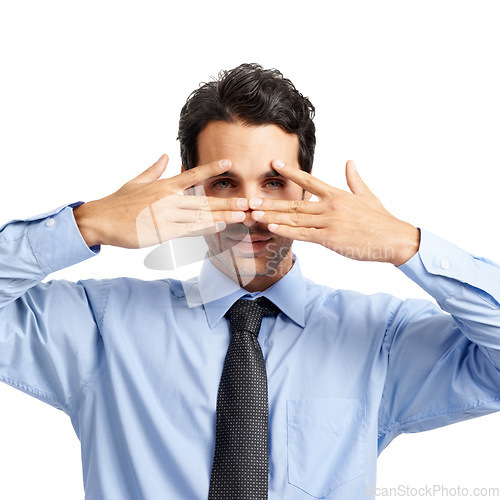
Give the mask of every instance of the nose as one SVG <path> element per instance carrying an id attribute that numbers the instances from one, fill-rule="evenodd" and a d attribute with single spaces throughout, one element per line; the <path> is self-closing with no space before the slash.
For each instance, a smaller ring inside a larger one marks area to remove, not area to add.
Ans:
<path id="1" fill-rule="evenodd" d="M 257 221 L 253 220 L 251 216 L 252 210 L 250 209 L 245 212 L 245 218 L 242 222 L 245 226 L 249 228 L 257 224 Z"/>
<path id="2" fill-rule="evenodd" d="M 239 192 L 238 196 L 245 198 L 249 200 L 252 198 L 258 198 L 262 196 L 257 187 L 247 185 Z M 249 227 L 249 228 L 259 223 L 251 218 L 252 209 L 245 210 L 245 218 L 242 222 L 245 226 Z"/>

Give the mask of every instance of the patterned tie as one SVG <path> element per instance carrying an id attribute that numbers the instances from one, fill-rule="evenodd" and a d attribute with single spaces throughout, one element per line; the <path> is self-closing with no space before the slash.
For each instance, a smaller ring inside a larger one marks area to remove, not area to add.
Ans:
<path id="1" fill-rule="evenodd" d="M 262 500 L 268 498 L 268 397 L 266 368 L 261 348 L 257 339 L 263 316 L 276 316 L 281 310 L 264 296 L 254 300 L 238 299 L 225 315 L 230 321 L 232 336 L 226 355 L 218 392 L 215 451 L 210 483 L 209 500 Z"/>

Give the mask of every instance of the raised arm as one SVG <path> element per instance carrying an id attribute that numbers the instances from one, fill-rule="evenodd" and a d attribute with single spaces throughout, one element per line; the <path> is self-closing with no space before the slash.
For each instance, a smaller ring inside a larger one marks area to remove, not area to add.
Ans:
<path id="1" fill-rule="evenodd" d="M 274 161 L 275 171 L 318 197 L 319 201 L 249 200 L 253 218 L 268 225 L 269 230 L 282 236 L 317 243 L 352 259 L 392 263 L 436 299 L 439 307 L 430 301 L 413 299 L 394 302 L 399 305 L 391 312 L 384 345 L 387 367 L 386 381 L 380 404 L 379 452 L 399 433 L 426 430 L 500 410 L 500 266 L 489 259 L 475 256 L 428 232 L 414 227 L 390 214 L 362 180 L 351 161 L 346 163 L 346 177 L 351 193 L 332 187 L 309 174 L 286 166 L 282 161 Z"/>
<path id="2" fill-rule="evenodd" d="M 167 158 L 165 154 L 154 165 L 111 195 L 88 203 L 76 203 L 28 219 L 11 221 L 0 228 L 0 380 L 70 413 L 76 409 L 79 391 L 101 370 L 102 348 L 99 320 L 104 283 L 96 280 L 74 283 L 62 280 L 42 282 L 49 274 L 95 255 L 103 244 L 134 248 L 156 244 L 175 237 L 221 230 L 227 222 L 234 222 L 245 217 L 242 209 L 248 209 L 247 200 L 229 199 L 213 199 L 202 196 L 183 196 L 183 190 L 206 178 L 217 175 L 231 167 L 230 161 L 223 161 L 198 167 L 168 179 L 159 179 L 167 164 Z"/>
<path id="3" fill-rule="evenodd" d="M 98 248 L 89 249 L 75 224 L 72 206 L 67 206 L 24 220 L 13 221 L 0 228 L 0 380 L 39 399 L 71 414 L 79 392 L 98 368 L 101 351 L 99 332 L 88 293 L 83 285 L 66 281 L 41 281 L 52 272 L 77 263 L 98 253 Z"/>
<path id="4" fill-rule="evenodd" d="M 500 410 L 500 266 L 489 259 L 473 255 L 426 231 L 422 231 L 421 247 L 418 253 L 398 268 L 436 299 L 439 307 L 427 300 L 407 299 L 395 311 L 387 332 L 388 367 L 380 414 L 380 451 L 399 433 L 427 430 Z"/>

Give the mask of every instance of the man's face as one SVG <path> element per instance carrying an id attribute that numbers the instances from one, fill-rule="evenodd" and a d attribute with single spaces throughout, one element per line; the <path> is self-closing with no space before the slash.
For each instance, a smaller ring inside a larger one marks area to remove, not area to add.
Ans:
<path id="1" fill-rule="evenodd" d="M 199 166 L 223 159 L 229 159 L 232 163 L 231 169 L 219 176 L 208 179 L 195 188 L 195 193 L 215 197 L 268 198 L 295 200 L 303 199 L 303 188 L 279 175 L 272 168 L 272 160 L 281 159 L 294 168 L 300 169 L 298 161 L 299 144 L 298 137 L 294 134 L 288 134 L 276 125 L 248 126 L 240 122 L 232 123 L 216 121 L 209 122 L 198 137 Z M 216 267 L 248 290 L 253 291 L 266 289 L 288 272 L 292 264 L 291 246 L 292 240 L 275 235 L 267 230 L 267 225 L 254 221 L 251 216 L 252 210 L 247 210 L 243 222 L 226 225 L 226 229 L 217 234 L 206 236 L 210 258 Z"/>

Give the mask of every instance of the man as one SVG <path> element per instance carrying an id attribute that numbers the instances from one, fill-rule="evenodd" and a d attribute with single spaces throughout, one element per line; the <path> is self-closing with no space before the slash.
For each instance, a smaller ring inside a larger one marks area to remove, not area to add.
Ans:
<path id="1" fill-rule="evenodd" d="M 167 166 L 166 156 L 110 196 L 83 204 L 73 204 L 24 221 L 14 221 L 1 228 L 0 379 L 68 413 L 81 443 L 86 499 L 196 499 L 200 498 L 360 499 L 375 482 L 376 457 L 399 433 L 423 431 L 500 409 L 500 267 L 489 260 L 473 256 L 438 237 L 392 216 L 364 183 L 350 161 L 345 168 L 350 193 L 325 184 L 311 175 L 315 142 L 312 104 L 275 70 L 264 70 L 258 65 L 241 65 L 193 92 L 182 110 L 179 131 L 183 172 L 169 179 L 159 179 Z M 210 249 L 199 278 L 185 282 L 168 279 L 147 282 L 131 279 L 40 282 L 47 274 L 97 254 L 100 244 L 136 248 L 202 232 Z M 435 298 L 440 306 L 416 298 L 403 301 L 386 294 L 368 295 L 316 285 L 303 277 L 291 250 L 293 239 L 315 242 L 352 259 L 391 262 Z M 250 333 L 249 318 L 261 326 Z M 264 312 L 254 321 L 256 303 Z"/>

